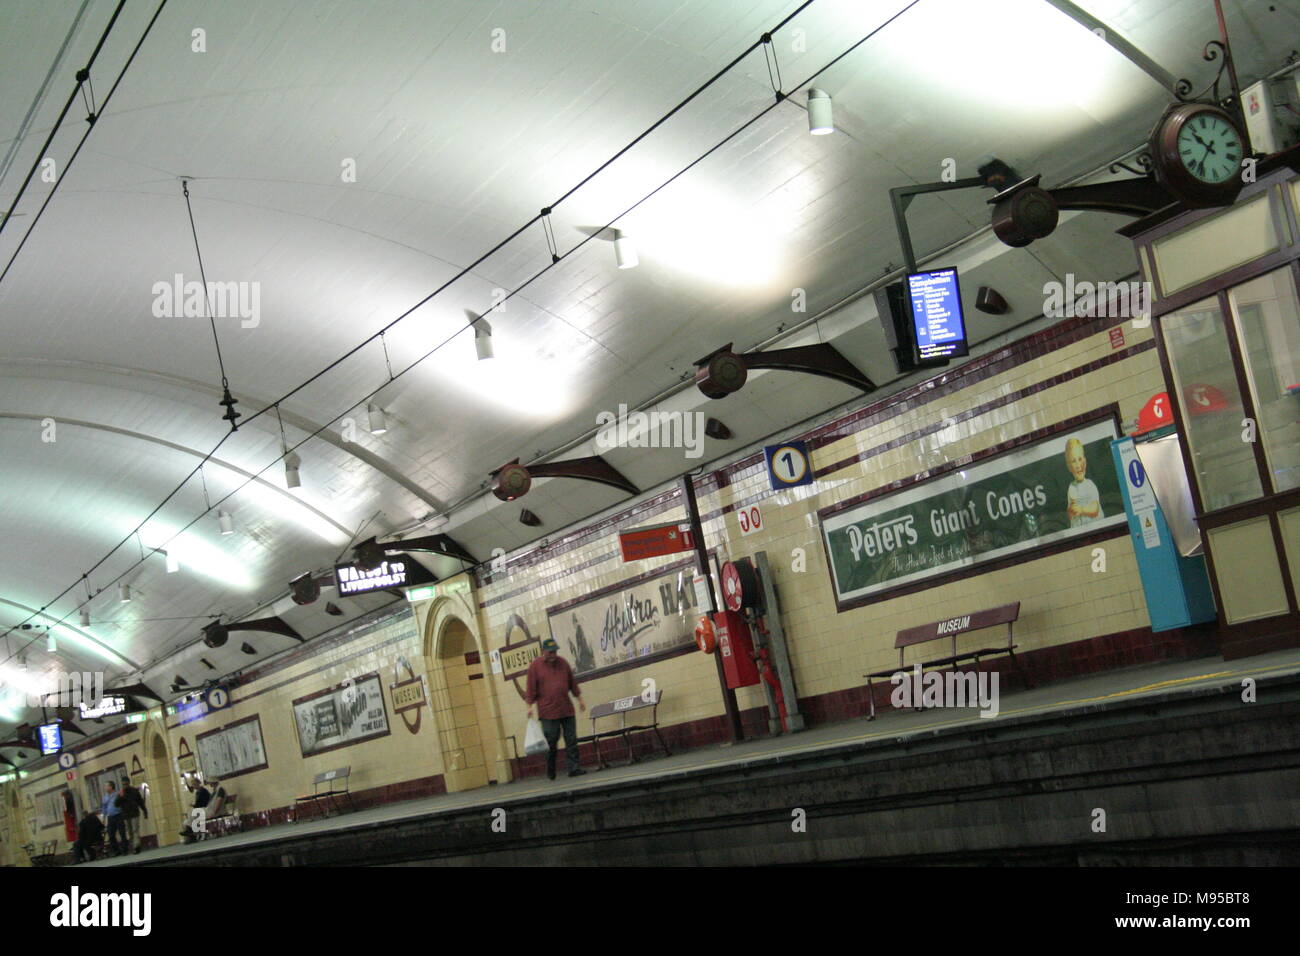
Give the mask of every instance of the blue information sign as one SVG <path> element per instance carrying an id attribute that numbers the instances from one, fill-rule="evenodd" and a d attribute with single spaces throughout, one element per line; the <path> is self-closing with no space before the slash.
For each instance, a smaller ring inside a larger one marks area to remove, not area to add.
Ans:
<path id="1" fill-rule="evenodd" d="M 956 268 L 945 268 L 907 275 L 907 287 L 917 358 L 921 361 L 968 355 L 968 347 Z"/>
<path id="2" fill-rule="evenodd" d="M 38 730 L 39 745 L 42 755 L 48 755 L 58 753 L 62 748 L 62 738 L 61 725 L 57 723 L 39 725 Z"/>
<path id="3" fill-rule="evenodd" d="M 801 441 L 788 441 L 775 445 L 765 446 L 764 450 L 771 489 L 776 490 L 812 484 L 813 478 L 810 457 L 806 444 Z"/>

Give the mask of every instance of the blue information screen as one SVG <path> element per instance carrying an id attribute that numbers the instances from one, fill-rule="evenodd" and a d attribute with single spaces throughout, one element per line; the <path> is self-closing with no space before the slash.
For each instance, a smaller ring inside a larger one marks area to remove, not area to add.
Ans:
<path id="1" fill-rule="evenodd" d="M 907 275 L 907 285 L 917 357 L 920 361 L 968 355 L 967 340 L 956 268 L 945 268 L 937 270 Z"/>
<path id="2" fill-rule="evenodd" d="M 49 755 L 57 753 L 62 749 L 62 736 L 60 723 L 38 726 L 38 732 L 39 742 L 42 755 Z"/>

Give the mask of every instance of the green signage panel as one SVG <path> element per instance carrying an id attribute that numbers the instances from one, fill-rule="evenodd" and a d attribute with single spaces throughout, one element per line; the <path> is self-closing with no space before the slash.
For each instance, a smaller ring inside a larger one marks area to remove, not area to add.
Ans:
<path id="1" fill-rule="evenodd" d="M 852 605 L 894 589 L 1125 524 L 1127 520 L 1109 445 L 1118 434 L 1113 417 L 1066 429 L 1010 451 L 910 487 L 823 515 L 822 532 L 838 606 Z"/>

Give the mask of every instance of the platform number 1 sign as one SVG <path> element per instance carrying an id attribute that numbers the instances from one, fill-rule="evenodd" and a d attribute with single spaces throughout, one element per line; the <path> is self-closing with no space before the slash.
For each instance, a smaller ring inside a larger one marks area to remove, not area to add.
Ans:
<path id="1" fill-rule="evenodd" d="M 790 441 L 777 445 L 765 446 L 765 455 L 770 484 L 773 490 L 778 490 L 811 484 L 813 479 L 809 453 L 806 444 L 801 441 Z"/>

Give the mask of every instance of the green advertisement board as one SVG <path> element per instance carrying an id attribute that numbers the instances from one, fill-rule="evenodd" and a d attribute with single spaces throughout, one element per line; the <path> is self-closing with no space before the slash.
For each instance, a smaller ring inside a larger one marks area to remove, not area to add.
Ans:
<path id="1" fill-rule="evenodd" d="M 822 535 L 836 597 L 841 610 L 897 588 L 1126 524 L 1123 500 L 1110 453 L 1110 442 L 1118 436 L 1113 417 L 1066 429 L 1020 447 L 899 491 L 853 505 L 837 506 L 822 513 Z"/>

